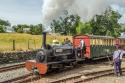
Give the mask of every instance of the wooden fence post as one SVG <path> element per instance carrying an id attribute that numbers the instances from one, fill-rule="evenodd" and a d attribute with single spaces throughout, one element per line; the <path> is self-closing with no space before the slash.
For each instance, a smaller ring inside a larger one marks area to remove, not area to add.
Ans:
<path id="1" fill-rule="evenodd" d="M 36 43 L 34 39 L 34 44 L 36 50 Z"/>
<path id="2" fill-rule="evenodd" d="M 13 40 L 13 50 L 15 50 L 15 40 Z"/>
<path id="3" fill-rule="evenodd" d="M 28 51 L 30 49 L 29 40 L 28 41 Z"/>

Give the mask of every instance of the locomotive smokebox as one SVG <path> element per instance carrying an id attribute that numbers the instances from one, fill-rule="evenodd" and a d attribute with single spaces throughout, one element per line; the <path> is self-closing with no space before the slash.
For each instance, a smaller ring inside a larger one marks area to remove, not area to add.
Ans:
<path id="1" fill-rule="evenodd" d="M 46 49 L 46 36 L 47 32 L 43 32 L 42 35 L 42 48 L 45 49 Z"/>

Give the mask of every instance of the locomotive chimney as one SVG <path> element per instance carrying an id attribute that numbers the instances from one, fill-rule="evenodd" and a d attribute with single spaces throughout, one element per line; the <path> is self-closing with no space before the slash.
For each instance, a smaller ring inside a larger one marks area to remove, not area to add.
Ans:
<path id="1" fill-rule="evenodd" d="M 46 49 L 46 36 L 47 32 L 43 32 L 42 35 L 43 35 L 42 42 L 42 48 Z"/>

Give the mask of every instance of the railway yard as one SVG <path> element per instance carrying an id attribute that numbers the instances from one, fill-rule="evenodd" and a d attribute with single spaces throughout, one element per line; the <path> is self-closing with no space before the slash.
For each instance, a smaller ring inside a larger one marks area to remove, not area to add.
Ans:
<path id="1" fill-rule="evenodd" d="M 14 83 L 12 82 L 17 83 L 22 83 L 26 82 L 33 83 L 101 83 L 99 82 L 104 83 L 123 83 L 124 79 L 123 80 L 124 76 L 120 77 L 118 77 L 114 76 L 113 70 L 113 66 L 110 65 L 108 60 L 103 60 L 105 61 L 98 60 L 100 61 L 94 61 L 90 63 L 83 63 L 81 66 L 81 64 L 74 68 L 68 68 L 64 70 L 58 71 L 59 72 L 55 71 L 50 73 L 44 76 L 36 76 L 32 74 L 33 73 L 27 71 L 24 67 L 24 63 L 16 64 L 13 65 L 15 66 L 10 65 L 6 65 L 6 67 L 1 66 L 0 69 L 0 80 L 1 78 L 0 82 L 3 83 L 9 83 L 7 82 Z M 124 60 L 122 64 L 123 72 L 125 71 L 125 64 Z"/>
<path id="2" fill-rule="evenodd" d="M 125 83 L 125 0 L 64 0 L 11 0 L 13 1 L 5 0 L 1 0 L 0 5 L 0 11 L 1 9 L 0 18 L 0 83 Z"/>
<path id="3" fill-rule="evenodd" d="M 104 83 L 116 83 L 116 82 L 120 83 L 123 79 L 121 79 L 125 76 L 120 77 L 116 77 L 114 74 L 114 68 L 110 57 L 112 57 L 112 53 L 115 49 L 115 46 L 112 46 L 116 43 L 116 39 L 104 37 L 100 37 L 94 36 L 95 37 L 83 36 L 74 36 L 74 44 L 73 42 L 74 48 L 73 46 L 69 44 L 67 46 L 67 44 L 56 46 L 47 45 L 46 42 L 46 32 L 44 32 L 43 35 L 42 49 L 40 49 L 32 51 L 21 52 L 13 53 L 7 53 L 1 54 L 0 71 L 0 83 L 92 83 L 96 82 L 101 83 L 104 81 Z M 123 58 L 122 68 L 123 74 L 125 71 L 125 58 Z M 82 49 L 79 49 L 79 44 L 83 41 L 79 39 L 83 39 L 85 42 Z M 11 55 L 11 57 L 7 57 Z M 113 79 L 109 79 L 109 77 L 111 78 Z M 98 44 L 97 42 L 98 39 Z M 104 80 L 107 79 L 109 80 Z"/>

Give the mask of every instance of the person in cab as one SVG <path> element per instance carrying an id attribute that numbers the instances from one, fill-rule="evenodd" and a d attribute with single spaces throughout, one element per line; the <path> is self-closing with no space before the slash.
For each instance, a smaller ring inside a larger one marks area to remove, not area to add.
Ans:
<path id="1" fill-rule="evenodd" d="M 64 44 L 67 45 L 72 45 L 71 41 L 67 38 L 65 39 L 64 40 Z"/>
<path id="2" fill-rule="evenodd" d="M 52 42 L 52 46 L 56 46 L 60 45 L 59 41 L 55 38 Z"/>
<path id="3" fill-rule="evenodd" d="M 85 49 L 86 49 L 85 43 L 83 39 L 81 39 L 80 42 L 80 46 L 79 46 L 81 50 L 81 54 L 84 54 L 85 53 Z"/>

